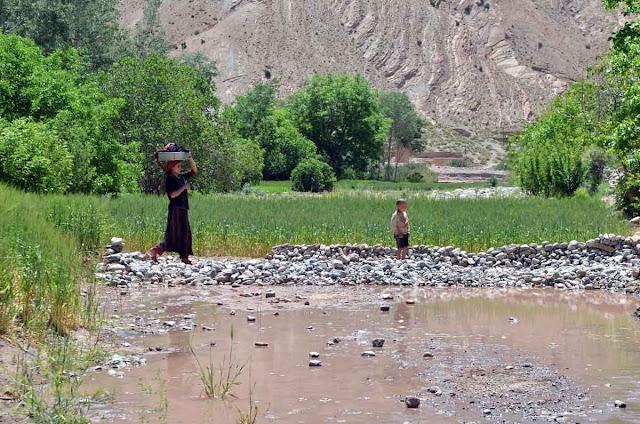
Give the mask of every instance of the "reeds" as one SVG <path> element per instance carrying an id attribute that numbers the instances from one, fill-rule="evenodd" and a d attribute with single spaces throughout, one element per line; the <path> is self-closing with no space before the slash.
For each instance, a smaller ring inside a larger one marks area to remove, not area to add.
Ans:
<path id="1" fill-rule="evenodd" d="M 190 341 L 189 348 L 196 362 L 199 371 L 199 375 L 206 397 L 222 399 L 228 396 L 233 396 L 233 389 L 240 384 L 239 379 L 247 365 L 248 361 L 242 364 L 237 362 L 234 355 L 234 331 L 232 326 L 230 333 L 230 339 L 228 357 L 226 353 L 219 364 L 215 365 L 211 347 L 209 353 L 208 363 L 204 365 Z"/>

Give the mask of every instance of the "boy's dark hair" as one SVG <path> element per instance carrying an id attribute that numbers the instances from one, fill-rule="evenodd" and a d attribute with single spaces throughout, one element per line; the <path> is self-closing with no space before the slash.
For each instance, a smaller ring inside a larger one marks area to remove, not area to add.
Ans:
<path id="1" fill-rule="evenodd" d="M 407 200 L 402 198 L 401 198 L 396 201 L 396 206 L 399 206 L 401 204 L 407 204 Z"/>

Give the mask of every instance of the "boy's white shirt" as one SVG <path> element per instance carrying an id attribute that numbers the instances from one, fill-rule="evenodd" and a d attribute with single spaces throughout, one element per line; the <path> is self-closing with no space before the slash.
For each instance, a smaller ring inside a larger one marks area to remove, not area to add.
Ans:
<path id="1" fill-rule="evenodd" d="M 391 221 L 391 230 L 394 235 L 404 235 L 409 233 L 409 227 L 408 216 L 406 212 L 397 213 L 399 211 L 395 211 L 392 216 Z"/>

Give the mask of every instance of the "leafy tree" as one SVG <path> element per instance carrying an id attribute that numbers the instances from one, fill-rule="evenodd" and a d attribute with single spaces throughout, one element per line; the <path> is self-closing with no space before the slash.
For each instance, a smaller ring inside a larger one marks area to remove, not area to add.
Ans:
<path id="1" fill-rule="evenodd" d="M 288 112 L 284 109 L 276 109 L 262 121 L 259 127 L 259 132 L 256 139 L 265 151 L 263 176 L 266 180 L 282 180 L 289 179 L 291 175 L 291 171 L 304 159 L 312 158 L 316 156 L 316 148 L 313 143 L 302 135 L 289 119 Z"/>
<path id="2" fill-rule="evenodd" d="M 199 51 L 195 53 L 184 53 L 180 55 L 175 59 L 177 63 L 190 66 L 201 76 L 205 78 L 210 84 L 214 84 L 214 79 L 218 74 L 218 70 L 214 62 L 212 61 Z"/>
<path id="3" fill-rule="evenodd" d="M 45 119 L 53 116 L 69 104 L 77 74 L 64 69 L 63 64 L 73 63 L 72 68 L 83 66 L 75 50 L 58 51 L 49 56 L 44 56 L 40 48 L 31 41 L 15 35 L 0 35 L 0 114 L 6 119 L 15 119 L 21 117 L 32 117 L 36 119 Z"/>
<path id="4" fill-rule="evenodd" d="M 293 170 L 291 178 L 293 190 L 303 192 L 315 192 L 332 191 L 336 182 L 336 178 L 331 166 L 317 159 L 306 159 L 299 163 L 297 167 Z"/>
<path id="5" fill-rule="evenodd" d="M 20 118 L 8 124 L 4 123 L 0 129 L 0 180 L 25 190 L 43 193 L 61 193 L 66 191 L 71 182 L 72 157 L 56 134 L 44 123 L 36 123 L 24 118 Z"/>
<path id="6" fill-rule="evenodd" d="M 611 114 L 609 122 L 605 130 L 605 144 L 620 160 L 623 174 L 619 181 L 616 194 L 617 204 L 628 216 L 637 216 L 640 212 L 640 170 L 637 151 L 640 147 L 640 82 L 637 77 L 640 72 L 640 21 L 637 17 L 640 12 L 640 0 L 603 0 L 604 5 L 611 9 L 622 5 L 626 17 L 630 17 L 623 27 L 612 36 L 612 50 L 605 63 L 606 74 L 619 86 L 620 98 Z"/>
<path id="7" fill-rule="evenodd" d="M 123 160 L 126 154 L 125 146 L 121 145 L 114 130 L 114 126 L 120 117 L 120 112 L 123 102 L 119 99 L 108 98 L 103 92 L 95 79 L 90 79 L 76 89 L 72 100 L 66 109 L 59 112 L 49 123 L 65 144 L 73 156 L 72 179 L 68 189 L 71 192 L 95 193 L 99 194 L 118 193 L 126 182 L 125 178 L 130 175 L 131 165 Z"/>
<path id="8" fill-rule="evenodd" d="M 421 117 L 417 113 L 414 106 L 404 92 L 388 92 L 382 94 L 380 100 L 382 113 L 390 120 L 391 124 L 387 141 L 387 165 L 385 175 L 386 179 L 391 179 L 391 164 L 392 146 L 395 145 L 396 157 L 400 148 L 405 148 L 414 151 L 421 151 L 424 147 L 424 143 L 422 139 L 422 129 L 426 125 L 426 121 Z M 397 180 L 398 161 L 396 161 L 395 179 Z"/>
<path id="9" fill-rule="evenodd" d="M 94 69 L 108 67 L 115 59 L 116 53 L 125 38 L 124 34 L 118 27 L 117 0 L 1 0 L 0 5 L 0 26 L 3 33 L 13 33 L 32 39 L 40 46 L 49 52 L 59 49 L 64 49 L 70 46 L 87 50 L 89 59 L 89 66 Z"/>
<path id="10" fill-rule="evenodd" d="M 146 0 L 144 11 L 143 18 L 136 26 L 133 38 L 124 49 L 124 54 L 145 57 L 153 55 L 165 56 L 169 50 L 169 44 L 166 40 L 166 36 L 160 24 L 159 15 L 159 10 L 162 0 Z"/>
<path id="11" fill-rule="evenodd" d="M 156 166 L 153 153 L 159 148 L 171 141 L 192 148 L 194 157 L 206 175 L 208 166 L 212 166 L 211 157 L 206 155 L 205 147 L 210 141 L 212 118 L 210 111 L 218 107 L 218 100 L 215 96 L 213 86 L 190 66 L 177 64 L 173 60 L 154 55 L 147 58 L 138 58 L 130 57 L 119 60 L 110 71 L 102 73 L 102 83 L 105 91 L 110 97 L 123 99 L 122 112 L 115 125 L 120 135 L 120 142 L 138 152 L 131 160 L 144 163 L 140 182 L 142 190 L 146 192 L 157 192 L 162 180 L 162 173 Z"/>
<path id="12" fill-rule="evenodd" d="M 377 93 L 373 91 L 366 80 L 360 75 L 339 74 L 313 75 L 299 91 L 292 96 L 289 103 L 289 109 L 295 123 L 303 135 L 315 143 L 319 152 L 340 177 L 349 166 L 357 171 L 366 171 L 370 164 L 379 160 L 381 156 L 383 142 L 388 130 L 388 122 L 381 112 Z"/>
<path id="13" fill-rule="evenodd" d="M 105 95 L 87 71 L 86 59 L 73 48 L 57 50 L 46 56 L 32 41 L 15 35 L 0 35 L 0 109 L 2 116 L 10 122 L 21 118 L 47 123 L 46 127 L 53 131 L 58 139 L 72 156 L 73 165 L 70 185 L 66 187 L 69 191 L 101 193 L 118 192 L 120 188 L 122 165 L 122 151 L 112 126 L 119 112 L 120 102 Z M 37 135 L 44 130 L 42 126 L 38 131 L 22 131 L 24 136 Z"/>
<path id="14" fill-rule="evenodd" d="M 233 106 L 237 115 L 239 134 L 246 138 L 253 138 L 258 137 L 263 121 L 269 117 L 277 105 L 277 99 L 278 81 L 265 82 L 259 81 L 246 95 L 238 97 Z"/>

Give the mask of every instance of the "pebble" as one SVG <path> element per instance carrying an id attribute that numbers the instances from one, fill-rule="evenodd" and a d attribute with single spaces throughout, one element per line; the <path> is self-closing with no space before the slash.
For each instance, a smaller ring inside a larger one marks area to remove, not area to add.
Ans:
<path id="1" fill-rule="evenodd" d="M 406 302 L 407 305 L 413 305 L 417 302 L 415 300 L 411 299 L 407 299 Z"/>
<path id="2" fill-rule="evenodd" d="M 377 348 L 382 348 L 385 342 L 385 339 L 379 338 L 377 338 L 372 340 L 372 347 Z"/>
<path id="3" fill-rule="evenodd" d="M 320 367 L 322 365 L 320 360 L 310 360 L 309 363 L 309 367 Z"/>
<path id="4" fill-rule="evenodd" d="M 248 317 L 247 315 L 247 321 L 250 322 L 254 322 L 256 321 L 256 317 L 254 316 L 249 315 Z"/>
<path id="5" fill-rule="evenodd" d="M 625 402 L 619 400 L 615 400 L 614 405 L 615 407 L 622 408 L 626 408 L 627 406 Z"/>
<path id="6" fill-rule="evenodd" d="M 408 397 L 406 398 L 405 399 L 405 403 L 407 407 L 408 408 L 418 408 L 420 405 L 420 399 L 415 397 Z"/>
<path id="7" fill-rule="evenodd" d="M 319 352 L 309 352 L 309 357 L 314 358 L 319 358 L 320 354 Z"/>
<path id="8" fill-rule="evenodd" d="M 365 351 L 361 353 L 362 358 L 363 357 L 374 357 L 376 356 L 375 352 L 371 351 Z"/>
<path id="9" fill-rule="evenodd" d="M 434 358 L 434 354 L 430 352 L 426 352 L 423 354 L 423 358 L 429 359 Z"/>
<path id="10" fill-rule="evenodd" d="M 390 310 L 390 306 L 388 305 L 383 305 L 379 307 L 382 312 L 388 312 Z"/>
<path id="11" fill-rule="evenodd" d="M 257 347 L 268 347 L 268 343 L 264 342 L 261 342 L 259 341 L 254 343 L 254 345 Z"/>

